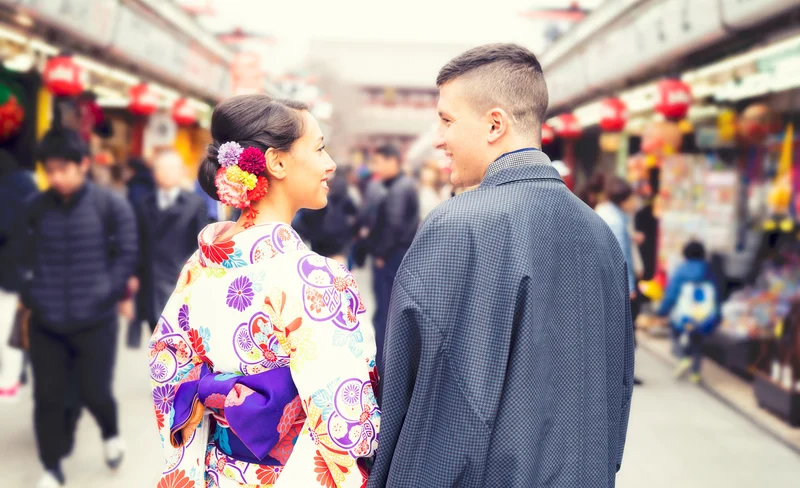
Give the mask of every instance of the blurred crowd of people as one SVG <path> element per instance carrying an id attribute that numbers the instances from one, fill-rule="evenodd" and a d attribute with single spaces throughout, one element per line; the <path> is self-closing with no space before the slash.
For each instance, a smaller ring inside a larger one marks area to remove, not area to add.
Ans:
<path id="1" fill-rule="evenodd" d="M 72 450 L 77 420 L 85 406 L 100 424 L 106 462 L 112 469 L 121 462 L 125 447 L 118 431 L 117 406 L 111 390 L 120 316 L 128 323 L 126 342 L 131 347 L 140 348 L 144 329 L 154 329 L 185 262 L 197 247 L 197 235 L 208 224 L 222 217 L 218 203 L 201 192 L 182 157 L 173 150 L 162 150 L 149 159 L 135 158 L 123 166 L 98 163 L 78 134 L 66 129 L 51 129 L 40 142 L 37 155 L 46 176 L 46 190 L 39 190 L 30 171 L 20 168 L 8 153 L 0 153 L 0 365 L 0 402 L 17 401 L 28 364 L 34 376 L 35 428 L 40 457 L 46 471 L 38 486 L 59 486 L 64 480 L 60 462 Z M 371 265 L 375 298 L 374 317 L 378 348 L 382 347 L 393 280 L 422 220 L 440 203 L 454 195 L 447 170 L 431 160 L 415 170 L 405 165 L 400 150 L 388 144 L 377 149 L 363 168 L 341 165 L 330 182 L 329 204 L 321 210 L 299 212 L 292 224 L 314 252 L 336 259 L 349 268 Z"/>

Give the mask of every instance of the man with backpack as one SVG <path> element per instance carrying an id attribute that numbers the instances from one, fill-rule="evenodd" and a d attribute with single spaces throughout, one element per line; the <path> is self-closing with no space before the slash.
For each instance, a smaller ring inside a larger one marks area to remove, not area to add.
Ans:
<path id="1" fill-rule="evenodd" d="M 88 408 L 99 424 L 104 442 L 105 461 L 113 470 L 123 458 L 124 446 L 118 434 L 117 406 L 112 394 L 112 379 L 118 331 L 117 304 L 126 292 L 129 279 L 133 274 L 137 258 L 137 230 L 133 210 L 124 198 L 90 182 L 87 176 L 90 166 L 87 149 L 76 132 L 55 128 L 46 134 L 39 146 L 37 158 L 43 164 L 50 189 L 34 198 L 26 207 L 23 234 L 19 274 L 21 278 L 20 296 L 24 305 L 31 310 L 30 337 L 30 356 L 34 377 L 35 426 L 39 455 L 46 471 L 36 487 L 43 488 L 62 486 L 65 482 L 60 462 L 70 452 L 74 438 L 75 414 L 69 412 L 75 387 L 81 403 Z"/>
<path id="2" fill-rule="evenodd" d="M 663 317 L 669 316 L 676 352 L 681 359 L 675 371 L 675 376 L 678 380 L 691 371 L 690 381 L 696 384 L 700 383 L 700 372 L 704 339 L 713 333 L 720 320 L 720 299 L 718 284 L 706 259 L 706 251 L 701 243 L 693 241 L 684 246 L 683 254 L 686 261 L 677 267 L 669 281 L 664 299 L 656 315 Z"/>

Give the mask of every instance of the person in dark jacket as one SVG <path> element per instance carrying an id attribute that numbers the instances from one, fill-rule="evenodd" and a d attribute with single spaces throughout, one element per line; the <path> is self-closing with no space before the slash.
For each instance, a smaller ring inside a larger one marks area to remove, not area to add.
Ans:
<path id="1" fill-rule="evenodd" d="M 16 273 L 12 272 L 15 268 L 15 263 L 22 257 L 13 251 L 14 247 L 12 241 L 21 237 L 13 232 L 17 221 L 21 216 L 25 203 L 37 193 L 37 188 L 30 172 L 20 169 L 14 157 L 5 150 L 0 150 L 0 402 L 12 402 L 18 399 L 23 363 L 23 354 L 21 350 L 9 347 L 8 340 L 14 323 L 19 301 L 19 284 Z"/>
<path id="2" fill-rule="evenodd" d="M 426 219 L 398 271 L 391 300 L 379 394 L 382 413 L 379 446 L 367 488 L 548 488 L 613 488 L 623 455 L 632 390 L 634 355 L 625 259 L 614 236 L 596 213 L 573 195 L 541 149 L 541 126 L 546 114 L 548 94 L 541 66 L 534 54 L 517 45 L 497 44 L 477 47 L 453 59 L 438 74 L 440 122 L 435 144 L 450 159 L 452 184 L 462 187 L 480 186 L 442 203 Z"/>
<path id="3" fill-rule="evenodd" d="M 704 339 L 713 333 L 721 319 L 721 304 L 718 280 L 706 259 L 705 247 L 699 242 L 691 241 L 682 249 L 685 261 L 677 267 L 670 278 L 664 298 L 657 312 L 660 317 L 669 317 L 676 353 L 681 359 L 675 371 L 675 376 L 678 380 L 691 371 L 690 382 L 699 384 Z"/>
<path id="4" fill-rule="evenodd" d="M 75 425 L 67 414 L 71 389 L 76 387 L 81 404 L 87 407 L 99 424 L 104 442 L 105 462 L 113 469 L 122 461 L 124 446 L 118 434 L 117 406 L 112 394 L 112 379 L 117 338 L 117 306 L 127 289 L 127 284 L 134 271 L 137 257 L 137 233 L 133 210 L 123 197 L 88 181 L 89 161 L 87 149 L 76 133 L 65 129 L 53 129 L 45 135 L 38 149 L 38 158 L 43 164 L 50 188 L 27 206 L 24 231 L 28 234 L 23 247 L 21 296 L 24 304 L 31 310 L 30 339 L 30 356 L 34 377 L 35 426 L 39 453 L 46 471 L 37 486 L 43 488 L 63 485 L 65 481 L 60 463 L 71 448 Z"/>
<path id="5" fill-rule="evenodd" d="M 416 184 L 412 179 L 401 172 L 401 153 L 394 145 L 385 145 L 377 149 L 371 161 L 372 170 L 382 182 L 387 194 L 380 202 L 376 210 L 374 226 L 368 238 L 373 259 L 373 285 L 376 304 L 373 319 L 376 334 L 378 370 L 382 365 L 382 355 L 386 324 L 393 283 L 398 269 L 416 234 L 419 224 L 419 199 Z"/>
<path id="6" fill-rule="evenodd" d="M 126 184 L 127 186 L 127 193 L 128 199 L 133 206 L 142 199 L 155 193 L 155 183 L 153 173 L 146 160 L 142 158 L 135 157 L 128 160 L 128 168 L 132 171 L 132 175 Z"/>
<path id="7" fill-rule="evenodd" d="M 353 249 L 353 260 L 356 267 L 362 267 L 365 263 L 370 251 L 369 237 L 376 224 L 378 211 L 387 194 L 387 190 L 382 181 L 377 178 L 368 170 L 359 174 L 360 180 L 359 186 L 362 198 L 356 221 L 357 234 Z"/>
<path id="8" fill-rule="evenodd" d="M 349 194 L 347 176 L 343 170 L 337 170 L 329 183 L 328 204 L 324 208 L 317 210 L 302 209 L 291 224 L 301 237 L 309 242 L 312 250 L 320 255 L 334 259 L 342 264 L 347 265 L 346 257 L 353 239 L 357 213 L 357 208 Z"/>
<path id="9" fill-rule="evenodd" d="M 142 322 L 147 322 L 153 331 L 161 313 L 173 291 L 183 266 L 197 248 L 198 235 L 210 221 L 204 199 L 194 193 L 181 188 L 185 173 L 185 165 L 179 154 L 172 150 L 158 155 L 154 161 L 153 173 L 157 188 L 156 192 L 141 199 L 135 206 L 139 235 L 140 256 L 136 274 L 137 278 L 136 315 L 131 327 L 141 327 Z"/>

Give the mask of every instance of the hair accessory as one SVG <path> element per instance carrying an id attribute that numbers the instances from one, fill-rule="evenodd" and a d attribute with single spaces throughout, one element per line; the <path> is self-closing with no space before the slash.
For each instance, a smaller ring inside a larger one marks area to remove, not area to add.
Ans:
<path id="1" fill-rule="evenodd" d="M 222 203 L 243 210 L 247 209 L 247 222 L 244 227 L 252 226 L 254 217 L 259 213 L 252 207 L 252 203 L 261 199 L 268 193 L 268 180 L 261 174 L 266 168 L 266 159 L 264 153 L 255 147 L 242 148 L 237 142 L 226 142 L 219 147 L 217 158 L 221 167 L 217 172 L 215 179 L 218 197 Z"/>
<path id="2" fill-rule="evenodd" d="M 221 166 L 226 168 L 238 164 L 239 158 L 243 151 L 242 147 L 237 142 L 228 142 L 221 145 L 218 150 L 218 160 Z"/>

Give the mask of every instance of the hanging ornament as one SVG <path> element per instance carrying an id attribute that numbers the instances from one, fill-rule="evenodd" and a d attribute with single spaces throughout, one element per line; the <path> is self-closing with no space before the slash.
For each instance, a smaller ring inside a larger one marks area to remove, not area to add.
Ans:
<path id="1" fill-rule="evenodd" d="M 552 143 L 555 139 L 555 133 L 551 127 L 545 123 L 546 124 L 542 124 L 542 131 L 541 129 L 542 137 L 542 145 L 548 145 Z"/>
<path id="2" fill-rule="evenodd" d="M 172 119 L 180 126 L 186 126 L 193 125 L 197 120 L 197 115 L 195 109 L 189 104 L 188 100 L 184 98 L 180 98 L 173 104 L 172 111 Z"/>
<path id="3" fill-rule="evenodd" d="M 671 122 L 655 121 L 648 124 L 642 132 L 642 142 L 641 146 L 642 152 L 650 156 L 654 156 L 656 160 L 663 156 L 673 154 L 680 152 L 683 137 L 677 124 Z"/>
<path id="4" fill-rule="evenodd" d="M 750 104 L 741 114 L 737 126 L 737 132 L 740 141 L 746 145 L 750 145 L 757 146 L 762 144 L 773 129 L 776 117 L 772 110 L 766 104 L 760 103 Z"/>
<path id="5" fill-rule="evenodd" d="M 150 88 L 146 83 L 141 83 L 132 87 L 129 92 L 130 101 L 129 104 L 129 111 L 135 115 L 142 116 L 147 116 L 151 115 L 157 111 L 159 102 L 159 98 Z"/>
<path id="6" fill-rule="evenodd" d="M 24 109 L 17 97 L 8 86 L 0 84 L 0 142 L 6 141 L 14 137 L 21 131 L 25 117 Z"/>
<path id="7" fill-rule="evenodd" d="M 666 79 L 659 82 L 657 86 L 658 92 L 658 102 L 656 103 L 655 110 L 660 113 L 667 119 L 672 121 L 683 119 L 687 114 L 692 102 L 691 87 L 679 79 Z"/>
<path id="8" fill-rule="evenodd" d="M 52 94 L 58 96 L 71 97 L 78 96 L 84 90 L 83 69 L 69 56 L 62 55 L 51 58 L 47 63 L 43 72 L 43 80 L 46 87 Z"/>
<path id="9" fill-rule="evenodd" d="M 558 116 L 557 119 L 559 123 L 559 127 L 557 131 L 558 136 L 567 140 L 572 140 L 580 138 L 582 131 L 580 124 L 574 114 L 570 113 L 566 113 Z"/>
<path id="10" fill-rule="evenodd" d="M 602 130 L 608 132 L 620 132 L 624 129 L 628 119 L 627 106 L 621 99 L 615 98 L 608 98 L 601 103 L 601 116 L 599 124 Z"/>
<path id="11" fill-rule="evenodd" d="M 722 143 L 729 143 L 735 140 L 737 133 L 737 126 L 736 113 L 732 110 L 726 109 L 721 111 L 717 118 L 718 140 Z"/>

